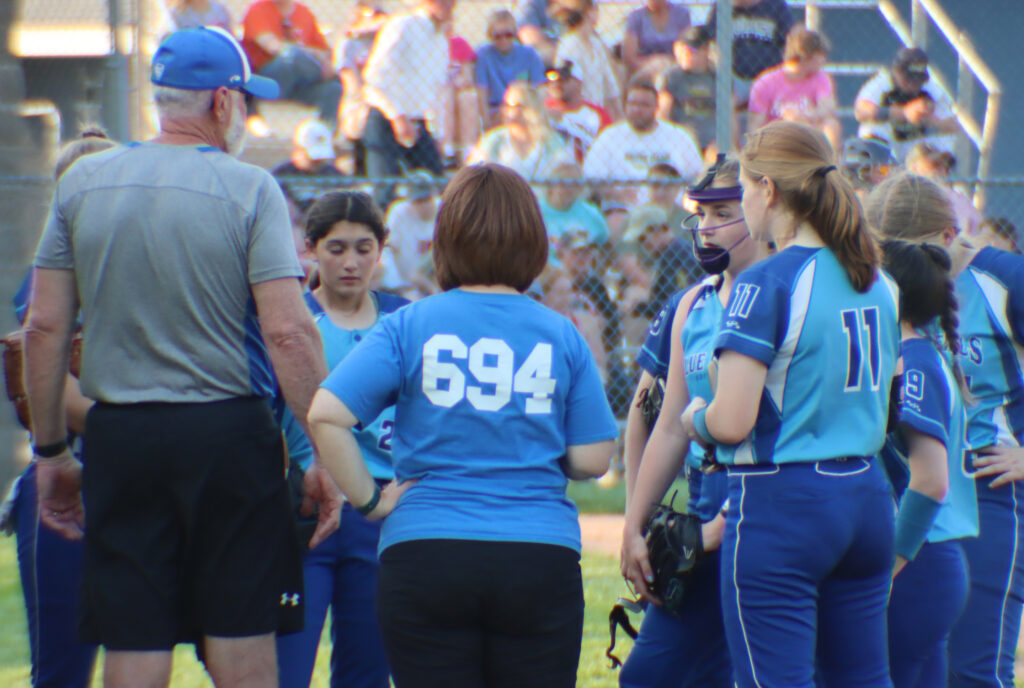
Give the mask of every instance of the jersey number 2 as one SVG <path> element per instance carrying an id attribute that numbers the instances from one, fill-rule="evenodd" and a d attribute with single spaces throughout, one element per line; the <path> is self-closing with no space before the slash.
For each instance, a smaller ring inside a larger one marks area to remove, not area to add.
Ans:
<path id="1" fill-rule="evenodd" d="M 537 343 L 518 370 L 514 371 L 514 352 L 504 340 L 492 338 L 481 338 L 469 348 L 458 336 L 451 334 L 435 334 L 424 344 L 422 390 L 433 405 L 450 408 L 465 398 L 478 411 L 497 412 L 510 402 L 513 392 L 529 395 L 525 402 L 525 413 L 530 414 L 551 414 L 551 396 L 555 389 L 555 380 L 551 378 L 552 346 L 548 343 Z M 440 360 L 441 351 L 447 352 L 452 360 L 468 359 L 468 369 L 476 382 L 493 387 L 489 390 L 479 385 L 467 385 L 465 375 L 455 363 Z"/>
<path id="2" fill-rule="evenodd" d="M 859 309 L 849 309 L 841 311 L 842 323 L 847 339 L 848 349 L 847 371 L 844 392 L 855 392 L 861 390 L 864 364 L 867 363 L 871 390 L 878 391 L 880 384 L 880 350 L 879 311 L 877 307 L 868 307 Z"/>

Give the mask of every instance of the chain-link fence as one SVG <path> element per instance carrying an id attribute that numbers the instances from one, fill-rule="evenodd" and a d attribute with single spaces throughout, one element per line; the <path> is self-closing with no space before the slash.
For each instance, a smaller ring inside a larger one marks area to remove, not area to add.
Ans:
<path id="1" fill-rule="evenodd" d="M 280 81 L 286 100 L 250 103 L 248 161 L 273 169 L 293 206 L 297 248 L 302 251 L 302 210 L 320 194 L 334 188 L 365 187 L 387 207 L 391 237 L 378 285 L 416 298 L 433 291 L 428 247 L 438 194 L 446 176 L 463 164 L 486 159 L 512 167 L 535 185 L 551 238 L 551 265 L 534 290 L 536 296 L 578 323 L 603 371 L 612 405 L 623 419 L 637 378 L 635 358 L 648 324 L 673 293 L 703 277 L 681 222 L 695 208 L 685 205 L 683 187 L 699 179 L 721 140 L 732 149 L 741 132 L 766 120 L 795 119 L 821 127 L 840 151 L 846 138 L 868 133 L 889 137 L 899 158 L 913 150 L 912 169 L 945 179 L 954 192 L 964 230 L 990 241 L 1013 237 L 1024 218 L 1019 167 L 992 165 L 999 101 L 998 82 L 962 35 L 950 39 L 948 22 L 929 0 L 815 0 L 746 2 L 723 27 L 732 59 L 731 138 L 717 130 L 716 57 L 713 0 L 677 4 L 579 0 L 522 0 L 516 5 L 488 0 L 428 0 L 415 11 L 399 0 L 311 0 L 285 17 L 271 2 L 143 0 L 36 0 L 24 2 L 9 45 L 21 59 L 32 107 L 60 115 L 46 126 L 68 138 L 86 121 L 102 120 L 123 137 L 145 138 L 156 130 L 148 77 L 148 60 L 162 36 L 175 27 L 218 23 L 239 37 L 256 70 Z M 898 76 L 921 74 L 921 59 L 891 67 L 900 48 L 912 42 L 928 45 L 928 86 L 922 91 L 901 90 Z M 807 34 L 785 43 L 791 26 L 809 26 L 827 40 Z M 790 69 L 774 70 L 785 54 L 793 58 Z"/>

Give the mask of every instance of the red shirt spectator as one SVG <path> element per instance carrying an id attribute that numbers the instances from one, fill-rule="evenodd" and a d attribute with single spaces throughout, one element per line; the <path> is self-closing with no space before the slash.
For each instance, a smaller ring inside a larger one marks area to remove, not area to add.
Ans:
<path id="1" fill-rule="evenodd" d="M 249 8 L 243 21 L 243 37 L 242 44 L 249 58 L 253 72 L 257 72 L 274 57 L 256 43 L 256 38 L 269 32 L 285 43 L 293 43 L 318 50 L 329 51 L 329 46 L 318 26 L 315 16 L 306 6 L 298 2 L 294 3 L 290 12 L 286 18 L 275 0 L 257 0 Z"/>

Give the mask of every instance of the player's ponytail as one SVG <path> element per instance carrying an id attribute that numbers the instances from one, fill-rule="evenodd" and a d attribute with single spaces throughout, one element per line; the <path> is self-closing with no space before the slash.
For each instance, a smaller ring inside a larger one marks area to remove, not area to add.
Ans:
<path id="1" fill-rule="evenodd" d="M 833 153 L 823 134 L 808 126 L 790 122 L 774 122 L 751 134 L 740 155 L 741 167 L 754 179 L 767 178 L 772 181 L 784 206 L 796 220 L 809 223 L 835 255 L 845 270 L 854 288 L 859 292 L 866 292 L 875 280 L 879 263 L 878 248 L 865 220 L 863 210 L 850 183 L 840 174 L 833 163 Z"/>

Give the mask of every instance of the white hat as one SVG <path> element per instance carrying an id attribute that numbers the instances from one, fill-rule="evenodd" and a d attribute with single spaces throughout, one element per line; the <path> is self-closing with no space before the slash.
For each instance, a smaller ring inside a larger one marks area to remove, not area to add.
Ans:
<path id="1" fill-rule="evenodd" d="M 336 157 L 331 140 L 331 133 L 329 128 L 322 122 L 316 119 L 307 119 L 298 125 L 295 131 L 293 141 L 294 145 L 305 150 L 309 157 L 313 160 L 331 160 Z"/>

